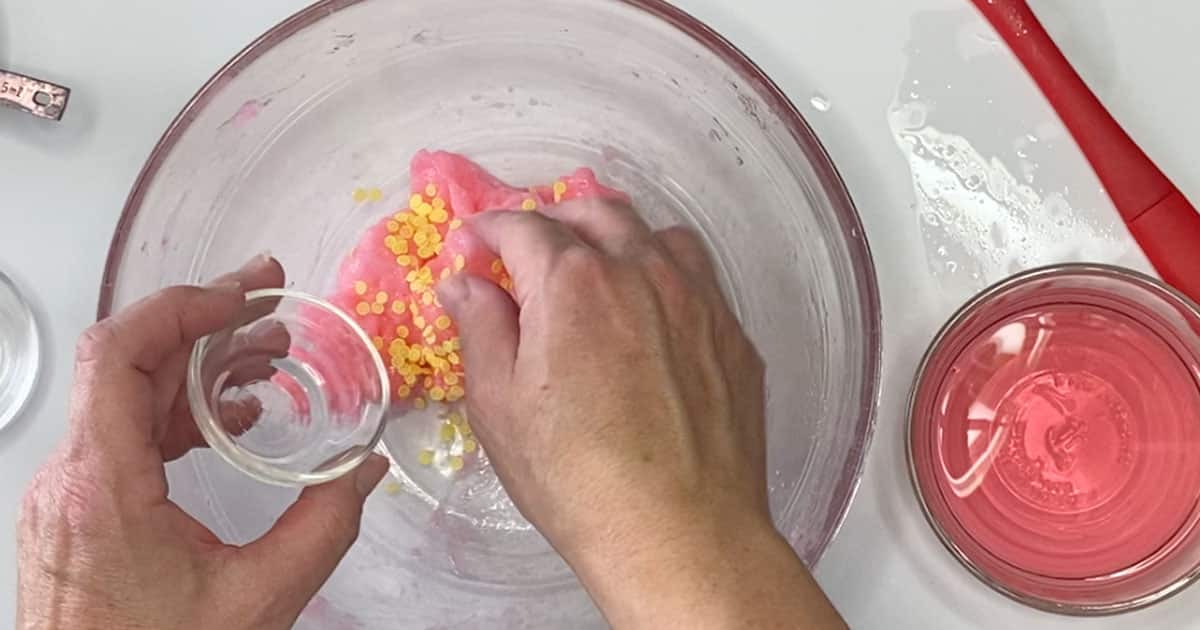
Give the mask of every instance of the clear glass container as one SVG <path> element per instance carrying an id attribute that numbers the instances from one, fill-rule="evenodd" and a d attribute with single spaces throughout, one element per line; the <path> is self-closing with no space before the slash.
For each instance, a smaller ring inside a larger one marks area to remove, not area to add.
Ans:
<path id="1" fill-rule="evenodd" d="M 289 18 L 237 56 L 188 105 L 160 142 L 135 185 L 116 233 L 102 289 L 100 311 L 105 314 L 169 283 L 205 281 L 264 250 L 281 260 L 295 289 L 327 296 L 339 263 L 366 228 L 409 198 L 407 163 L 419 148 L 457 150 L 515 185 L 527 185 L 589 165 L 604 184 L 628 191 L 651 224 L 688 224 L 708 240 L 730 301 L 768 363 L 768 476 L 771 508 L 777 525 L 807 563 L 815 564 L 839 527 L 855 491 L 871 431 L 880 357 L 878 298 L 870 255 L 856 211 L 825 151 L 793 105 L 759 69 L 711 30 L 665 2 L 654 0 L 495 0 L 481 4 L 425 0 L 328 0 Z M 597 613 L 561 559 L 511 505 L 485 459 L 450 476 L 417 465 L 414 457 L 437 430 L 437 414 L 413 414 L 390 420 L 382 445 L 392 456 L 393 477 L 369 502 L 360 540 L 302 620 L 301 627 L 603 627 Z M 243 541 L 262 533 L 293 495 L 255 485 L 208 453 L 199 452 L 170 471 L 172 495 L 228 540 Z M 382 190 L 377 201 L 355 199 L 358 189 Z"/>
<path id="2" fill-rule="evenodd" d="M 4 427 L 16 418 L 30 397 L 36 383 L 40 365 L 40 342 L 37 324 L 32 312 L 14 283 L 4 273 L 0 272 L 0 428 Z"/>
<path id="3" fill-rule="evenodd" d="M 390 403 L 386 367 L 369 339 L 353 319 L 326 301 L 291 290 L 261 290 L 247 293 L 245 311 L 231 327 L 198 340 L 190 357 L 187 386 L 191 412 L 207 443 L 232 465 L 262 482 L 299 486 L 323 483 L 339 477 L 363 462 L 377 445 L 384 431 L 384 413 Z"/>
<path id="4" fill-rule="evenodd" d="M 1181 590 L 1200 573 L 1200 460 L 1200 317 L 1196 305 L 1161 282 L 1134 271 L 1099 265 L 1063 265 L 1026 272 L 986 290 L 961 309 L 938 335 L 920 367 L 911 402 L 908 451 L 914 485 L 930 524 L 952 554 L 985 583 L 1021 602 L 1049 611 L 1080 615 L 1109 614 L 1146 606 Z"/>

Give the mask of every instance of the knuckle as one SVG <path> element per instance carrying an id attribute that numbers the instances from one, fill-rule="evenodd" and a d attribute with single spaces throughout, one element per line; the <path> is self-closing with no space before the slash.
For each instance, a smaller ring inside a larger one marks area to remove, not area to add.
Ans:
<path id="1" fill-rule="evenodd" d="M 659 290 L 667 304 L 683 307 L 697 306 L 701 301 L 698 294 L 678 267 L 667 255 L 655 248 L 646 248 L 639 261 L 642 271 Z"/>
<path id="2" fill-rule="evenodd" d="M 701 246 L 699 238 L 694 230 L 685 226 L 677 225 L 656 232 L 658 238 L 665 243 L 673 247 L 678 247 L 691 250 L 698 250 Z"/>
<path id="3" fill-rule="evenodd" d="M 81 362 L 90 362 L 99 358 L 117 343 L 118 337 L 115 323 L 110 319 L 106 319 L 89 326 L 80 336 L 76 345 L 76 357 Z"/>
<path id="4" fill-rule="evenodd" d="M 582 247 L 570 247 L 561 252 L 556 263 L 556 267 L 561 275 L 571 283 L 599 281 L 606 279 L 610 274 L 610 265 L 603 255 L 593 250 Z"/>

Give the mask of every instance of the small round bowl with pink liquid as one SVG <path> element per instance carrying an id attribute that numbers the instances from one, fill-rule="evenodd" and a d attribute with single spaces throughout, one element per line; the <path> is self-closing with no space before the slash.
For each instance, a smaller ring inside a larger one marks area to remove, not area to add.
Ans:
<path id="1" fill-rule="evenodd" d="M 1185 588 L 1200 572 L 1200 459 L 1194 455 L 1200 440 L 1200 312 L 1194 303 L 1159 281 L 1132 271 L 1108 266 L 1076 264 L 1037 269 L 1003 281 L 968 302 L 939 333 L 920 366 L 912 395 L 908 431 L 908 454 L 913 483 L 928 520 L 947 549 L 984 583 L 1019 601 L 1048 611 L 1077 615 L 1111 614 L 1148 606 Z"/>

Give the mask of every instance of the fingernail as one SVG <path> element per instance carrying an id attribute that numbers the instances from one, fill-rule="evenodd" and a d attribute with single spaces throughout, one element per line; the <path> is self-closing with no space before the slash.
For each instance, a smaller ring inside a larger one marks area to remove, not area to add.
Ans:
<path id="1" fill-rule="evenodd" d="M 267 252 L 263 252 L 248 260 L 238 271 L 242 273 L 249 273 L 259 271 L 272 263 L 273 259 L 271 255 Z"/>
<path id="2" fill-rule="evenodd" d="M 462 304 L 470 298 L 470 286 L 465 276 L 459 275 L 448 278 L 437 285 L 437 291 L 439 299 L 443 304 L 452 305 Z"/>
<path id="3" fill-rule="evenodd" d="M 357 492 L 364 498 L 368 496 L 380 482 L 388 470 L 388 463 L 387 459 L 377 454 L 373 454 L 355 470 L 355 484 Z"/>

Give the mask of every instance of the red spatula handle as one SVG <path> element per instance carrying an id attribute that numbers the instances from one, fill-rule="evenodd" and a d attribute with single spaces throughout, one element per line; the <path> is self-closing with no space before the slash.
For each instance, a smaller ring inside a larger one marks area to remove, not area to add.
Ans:
<path id="1" fill-rule="evenodd" d="M 1118 124 L 1073 69 L 1024 0 L 972 0 L 1026 68 L 1058 114 L 1093 167 L 1134 237 L 1162 277 L 1194 300 L 1200 302 L 1200 215 Z"/>

